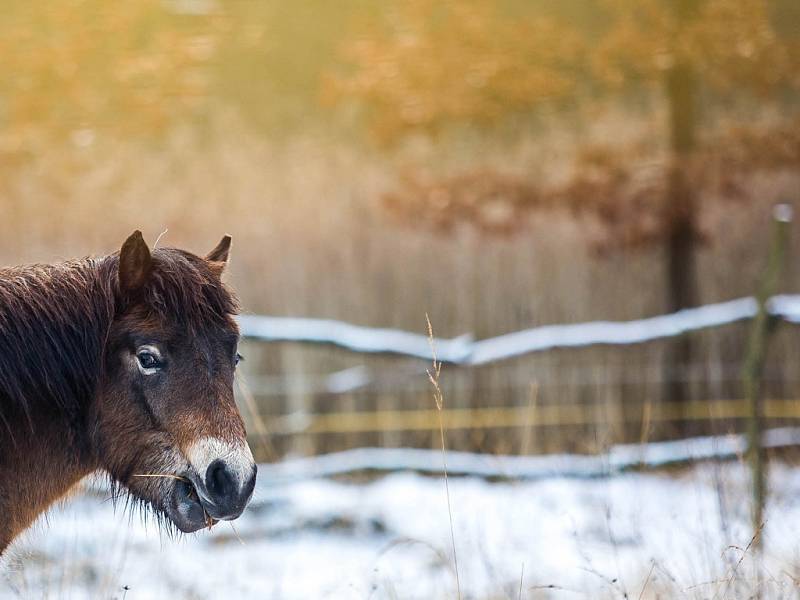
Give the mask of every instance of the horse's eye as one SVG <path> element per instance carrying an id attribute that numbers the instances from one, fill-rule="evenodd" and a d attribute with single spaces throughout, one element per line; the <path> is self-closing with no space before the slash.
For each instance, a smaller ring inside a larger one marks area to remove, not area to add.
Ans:
<path id="1" fill-rule="evenodd" d="M 241 354 L 237 353 L 236 352 L 234 363 L 237 367 L 238 366 L 240 362 L 244 360 L 244 358 Z"/>
<path id="2" fill-rule="evenodd" d="M 146 351 L 140 351 L 137 355 L 137 359 L 141 368 L 147 371 L 153 371 L 161 367 L 161 363 L 159 359 L 152 352 Z"/>

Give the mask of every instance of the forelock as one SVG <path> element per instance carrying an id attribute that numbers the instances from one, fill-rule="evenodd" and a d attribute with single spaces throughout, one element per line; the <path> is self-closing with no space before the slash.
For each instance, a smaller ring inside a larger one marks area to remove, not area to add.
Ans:
<path id="1" fill-rule="evenodd" d="M 145 286 L 141 300 L 147 308 L 162 320 L 168 322 L 175 322 L 192 330 L 202 329 L 212 325 L 227 326 L 232 323 L 231 317 L 239 312 L 237 300 L 222 282 L 219 276 L 204 259 L 179 249 L 165 248 L 152 251 L 153 268 L 148 282 Z"/>

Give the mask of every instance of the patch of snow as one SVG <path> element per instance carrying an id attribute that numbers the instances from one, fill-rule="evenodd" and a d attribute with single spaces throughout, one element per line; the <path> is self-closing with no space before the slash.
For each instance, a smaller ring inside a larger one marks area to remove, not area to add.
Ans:
<path id="1" fill-rule="evenodd" d="M 4 559 L 0 598 L 123 598 L 130 600 L 165 598 L 373 598 L 432 599 L 456 597 L 448 513 L 443 479 L 410 473 L 398 473 L 363 483 L 310 479 L 271 485 L 268 477 L 261 482 L 249 509 L 233 526 L 221 522 L 213 530 L 171 540 L 148 521 L 129 516 L 92 490 L 65 503 L 19 540 Z M 517 597 L 521 579 L 524 598 L 552 597 L 637 598 L 674 597 L 703 598 L 748 597 L 754 554 L 745 550 L 750 542 L 747 469 L 741 462 L 703 463 L 674 475 L 659 473 L 626 473 L 607 478 L 579 479 L 557 478 L 496 483 L 473 477 L 449 479 L 450 495 L 463 599 Z M 766 515 L 764 565 L 770 571 L 765 597 L 793 598 L 800 545 L 800 470 L 785 464 L 774 464 L 770 476 L 771 495 Z"/>

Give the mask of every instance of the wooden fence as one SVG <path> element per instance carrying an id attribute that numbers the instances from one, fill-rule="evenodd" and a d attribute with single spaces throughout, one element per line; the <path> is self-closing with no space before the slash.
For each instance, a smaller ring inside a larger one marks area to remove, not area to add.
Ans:
<path id="1" fill-rule="evenodd" d="M 776 235 L 758 295 L 710 304 L 670 314 L 623 322 L 604 321 L 543 326 L 476 341 L 469 333 L 450 339 L 394 329 L 365 327 L 332 320 L 241 315 L 241 333 L 257 358 L 240 383 L 240 394 L 250 426 L 270 455 L 321 453 L 361 446 L 431 446 L 439 423 L 426 372 L 434 359 L 447 365 L 441 380 L 446 406 L 442 415 L 453 445 L 458 449 L 507 453 L 598 450 L 610 444 L 698 434 L 716 434 L 742 430 L 745 420 L 751 425 L 751 439 L 757 439 L 761 426 L 800 420 L 800 351 L 800 341 L 793 326 L 776 330 L 777 323 L 800 324 L 800 295 L 771 295 L 777 286 L 791 213 L 783 206 L 775 211 Z M 691 365 L 666 365 L 664 347 L 680 336 L 692 336 L 697 358 Z M 680 381 L 689 389 L 689 401 L 675 402 L 664 396 L 665 382 Z M 331 367 L 329 372 L 313 374 L 310 363 Z"/>
<path id="2" fill-rule="evenodd" d="M 448 361 L 441 378 L 446 401 L 443 419 L 455 449 L 508 453 L 600 450 L 605 444 L 674 437 L 678 424 L 689 424 L 689 435 L 741 431 L 750 412 L 740 383 L 748 321 L 755 313 L 756 301 L 747 298 L 627 323 L 593 323 L 539 328 L 486 341 L 472 341 L 466 336 L 452 340 L 434 340 L 437 354 Z M 304 320 L 301 334 L 292 336 L 295 319 L 248 317 L 241 322 L 248 357 L 240 391 L 250 431 L 258 438 L 265 458 L 289 454 L 313 454 L 363 446 L 432 446 L 438 423 L 426 370 L 430 365 L 430 343 L 424 335 L 366 328 Z M 775 354 L 778 359 L 764 370 L 765 392 L 771 398 L 764 404 L 764 418 L 777 426 L 800 418 L 800 348 L 794 326 L 779 332 Z M 715 346 L 731 353 L 668 372 L 664 370 L 661 359 L 668 335 L 693 335 L 707 358 Z M 776 296 L 768 302 L 774 318 L 789 324 L 800 323 L 800 296 Z M 662 396 L 663 384 L 670 378 L 681 378 L 692 390 L 692 400 L 678 406 Z M 305 364 L 351 365 L 322 375 L 303 370 Z M 494 348 L 495 361 L 483 362 L 485 348 Z M 290 373 L 283 373 L 289 354 L 296 363 Z M 308 356 L 322 353 L 323 360 L 305 360 Z M 250 359 L 263 353 L 272 360 Z"/>

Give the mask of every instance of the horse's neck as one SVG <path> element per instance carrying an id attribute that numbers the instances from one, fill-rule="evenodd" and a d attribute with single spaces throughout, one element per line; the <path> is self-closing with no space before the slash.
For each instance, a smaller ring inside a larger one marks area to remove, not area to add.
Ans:
<path id="1" fill-rule="evenodd" d="M 6 432 L 0 429 L 0 555 L 20 532 L 26 529 L 49 507 L 64 496 L 86 475 L 94 470 L 94 466 L 87 457 L 74 454 L 71 448 L 75 442 L 69 438 L 74 434 L 66 431 L 63 425 L 54 419 L 46 420 L 36 416 L 33 423 L 35 433 L 31 433 L 26 419 L 20 418 L 13 442 L 6 436 Z"/>
<path id="2" fill-rule="evenodd" d="M 63 496 L 85 475 L 95 468 L 88 446 L 85 415 L 93 394 L 99 372 L 105 334 L 112 318 L 110 287 L 102 285 L 102 264 L 85 261 L 57 267 L 31 267 L 0 271 L 0 554 L 17 534 L 28 526 L 49 506 Z"/>

